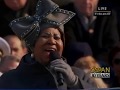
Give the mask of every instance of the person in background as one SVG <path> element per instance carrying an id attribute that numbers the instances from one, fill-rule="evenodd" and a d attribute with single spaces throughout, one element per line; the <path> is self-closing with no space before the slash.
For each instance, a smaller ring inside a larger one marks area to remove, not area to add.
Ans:
<path id="1" fill-rule="evenodd" d="M 91 48 L 89 44 L 86 42 L 71 42 L 66 49 L 67 52 L 66 57 L 66 59 L 69 61 L 67 61 L 69 65 L 73 66 L 77 59 L 80 58 L 85 57 L 85 58 L 89 57 L 87 58 L 91 57 L 89 58 L 93 57 L 93 53 Z"/>
<path id="2" fill-rule="evenodd" d="M 0 37 L 0 60 L 1 62 L 1 58 L 7 55 L 10 55 L 11 53 L 10 45 L 8 43 L 4 38 Z"/>
<path id="3" fill-rule="evenodd" d="M 27 54 L 28 50 L 26 46 L 25 41 L 19 38 L 18 36 L 14 35 L 8 35 L 3 38 L 8 42 L 8 43 L 11 49 L 11 55 L 15 56 L 16 57 L 21 60 L 22 57 L 26 54 Z"/>
<path id="4" fill-rule="evenodd" d="M 120 39 L 120 16 L 119 18 L 120 14 L 120 11 L 119 13 L 120 9 L 120 2 L 119 4 L 118 0 L 109 0 L 112 4 L 113 9 L 117 12 L 117 18 L 118 24 L 117 22 L 118 29 L 119 37 Z"/>
<path id="5" fill-rule="evenodd" d="M 68 45 L 67 49 L 68 53 L 66 59 L 67 57 L 68 63 L 72 66 L 74 66 L 79 68 L 83 70 L 84 70 L 85 73 L 89 74 L 90 76 L 93 80 L 97 87 L 100 88 L 108 88 L 108 86 L 101 78 L 97 78 L 91 77 L 91 76 L 90 74 L 93 67 L 94 68 L 100 68 L 100 66 L 98 62 L 97 62 L 93 56 L 93 54 L 91 48 L 88 43 L 84 42 L 85 43 L 81 42 L 72 42 Z"/>
<path id="6" fill-rule="evenodd" d="M 91 74 L 92 67 L 93 68 L 100 68 L 100 67 L 99 63 L 92 57 L 89 56 L 80 58 L 77 60 L 76 61 L 74 64 L 74 66 L 79 68 L 83 70 L 84 70 L 84 72 L 89 74 L 90 76 Z M 96 77 L 92 77 L 93 81 L 94 81 L 98 88 L 109 88 L 109 84 L 105 83 L 103 79 L 101 78 L 96 78 L 98 77 L 94 78 Z"/>
<path id="7" fill-rule="evenodd" d="M 7 55 L 1 58 L 0 67 L 0 76 L 4 74 L 4 73 L 9 71 L 10 70 L 16 69 L 19 64 L 20 60 L 14 56 L 10 55 Z"/>
<path id="8" fill-rule="evenodd" d="M 67 4 L 73 1 L 74 0 L 61 0 L 63 1 L 59 0 L 51 0 L 53 1 L 59 5 L 60 6 L 66 5 Z"/>
<path id="9" fill-rule="evenodd" d="M 113 69 L 115 76 L 112 81 L 111 83 L 111 87 L 120 87 L 120 42 L 116 44 L 114 48 L 110 51 L 109 56 L 109 63 Z"/>
<path id="10" fill-rule="evenodd" d="M 3 37 L 9 34 L 14 34 L 14 33 L 9 26 L 10 21 L 16 18 L 29 15 L 33 15 L 35 12 L 35 6 L 38 0 L 0 0 L 0 14 L 1 12 L 0 17 L 0 30 L 1 28 L 0 32 L 0 36 Z"/>
<path id="11" fill-rule="evenodd" d="M 34 16 L 24 17 L 13 20 L 10 24 L 10 25 L 12 29 L 19 37 L 24 39 L 31 51 L 31 53 L 29 53 L 23 57 L 17 69 L 4 73 L 0 79 L 0 88 L 4 88 L 21 89 L 67 89 L 93 88 L 97 88 L 96 87 L 89 77 L 87 77 L 83 71 L 79 69 L 74 67 L 70 67 L 62 57 L 62 53 L 64 48 L 64 32 L 63 25 L 69 21 L 74 15 L 74 13 L 70 11 L 64 10 L 59 8 L 59 6 L 50 0 L 39 0 L 36 9 L 36 13 Z M 57 52 L 59 56 L 59 59 L 58 57 L 50 61 L 51 59 L 51 52 Z M 59 79 L 58 77 L 60 72 L 62 74 L 62 78 L 64 79 L 62 83 L 59 83 Z M 8 81 L 12 81 L 9 84 Z"/>
<path id="12" fill-rule="evenodd" d="M 20 60 L 14 56 L 11 55 L 11 50 L 10 46 L 6 40 L 4 38 L 0 37 L 0 76 L 4 73 L 10 70 L 15 69 L 18 65 Z"/>
<path id="13" fill-rule="evenodd" d="M 116 12 L 112 9 L 110 8 L 109 3 L 110 2 L 105 3 L 104 1 L 106 0 L 73 0 L 73 2 L 69 4 L 62 7 L 64 9 L 70 10 L 76 13 L 76 16 L 71 19 L 70 22 L 66 23 L 64 29 L 65 27 L 65 39 L 66 37 L 65 45 L 67 45 L 64 47 L 67 47 L 68 44 L 73 41 L 78 42 L 85 42 L 89 43 L 90 46 L 93 52 L 93 57 L 96 58 L 97 61 L 99 57 L 100 56 L 104 54 L 105 56 L 105 60 L 103 56 L 103 61 L 107 62 L 106 57 L 108 57 L 108 53 L 110 50 L 110 49 L 114 47 L 114 46 L 119 40 L 118 30 L 117 25 Z M 111 15 L 105 16 L 107 15 L 94 15 L 94 12 L 98 10 L 98 7 L 107 7 L 107 9 L 111 11 Z M 66 58 L 66 49 L 64 51 L 64 55 Z"/>

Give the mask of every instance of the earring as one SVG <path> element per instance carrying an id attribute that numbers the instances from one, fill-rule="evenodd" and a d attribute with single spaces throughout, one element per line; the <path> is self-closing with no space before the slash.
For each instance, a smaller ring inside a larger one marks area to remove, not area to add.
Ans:
<path id="1" fill-rule="evenodd" d="M 34 56 L 32 52 L 31 54 L 31 58 L 35 57 Z"/>

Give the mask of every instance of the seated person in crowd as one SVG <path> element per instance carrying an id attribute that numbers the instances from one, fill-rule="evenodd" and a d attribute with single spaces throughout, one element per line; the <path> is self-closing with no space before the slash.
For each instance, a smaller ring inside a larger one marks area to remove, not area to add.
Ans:
<path id="1" fill-rule="evenodd" d="M 92 68 L 100 68 L 100 67 L 99 63 L 92 57 L 90 56 L 86 56 L 84 57 L 78 58 L 74 64 L 74 66 L 75 66 L 83 70 L 84 70 L 84 72 L 89 74 L 91 77 L 91 72 Z M 94 81 L 98 88 L 108 88 L 109 86 L 109 84 L 105 82 L 102 78 L 92 77 L 93 81 Z"/>
<path id="2" fill-rule="evenodd" d="M 86 57 L 90 58 L 88 57 L 93 58 L 93 54 L 92 50 L 90 46 L 87 42 L 72 42 L 70 43 L 69 43 L 68 47 L 65 49 L 67 50 L 66 59 L 68 60 L 68 64 L 72 66 L 73 66 L 77 59 L 80 58 L 84 57 L 88 58 Z"/>
<path id="3" fill-rule="evenodd" d="M 38 0 L 0 0 L 0 30 L 1 28 L 0 32 L 0 36 L 3 37 L 9 34 L 13 34 L 15 32 L 12 32 L 11 28 L 9 26 L 10 21 L 16 18 L 29 15 L 33 15 L 35 12 L 35 7 Z"/>
<path id="4" fill-rule="evenodd" d="M 82 42 L 88 42 L 91 47 L 93 52 L 93 56 L 97 59 L 99 55 L 101 55 L 109 52 L 112 47 L 119 41 L 118 29 L 117 28 L 116 14 L 112 9 L 111 15 L 106 16 L 104 15 L 100 16 L 100 15 L 95 16 L 93 12 L 97 10 L 97 7 L 104 6 L 109 7 L 109 2 L 103 4 L 104 0 L 73 0 L 73 3 L 71 3 L 62 7 L 64 9 L 70 10 L 76 13 L 75 17 L 72 18 L 69 22 L 65 24 L 64 29 L 65 27 L 65 42 L 66 48 L 71 41 Z M 66 54 L 66 50 L 65 48 L 64 55 L 65 56 Z"/>
<path id="5" fill-rule="evenodd" d="M 24 56 L 21 61 L 17 69 L 4 73 L 0 79 L 0 88 L 4 88 L 15 89 L 15 88 L 22 89 L 74 89 L 79 88 L 77 89 L 90 88 L 96 88 L 96 86 L 92 81 L 89 76 L 88 76 L 81 70 L 77 68 L 73 67 L 73 68 L 69 66 L 70 65 L 65 62 L 67 61 L 62 58 L 62 54 L 64 47 L 64 32 L 63 25 L 69 21 L 74 15 L 74 13 L 70 11 L 61 10 L 58 5 L 53 2 L 50 0 L 39 0 L 36 9 L 36 14 L 33 16 L 19 18 L 13 21 L 12 21 L 10 25 L 12 29 L 19 37 L 24 39 L 27 44 L 28 48 L 30 48 L 31 52 Z M 59 57 L 57 56 L 58 57 L 55 56 L 56 52 L 58 53 Z M 51 55 L 51 52 L 55 53 Z M 53 60 L 50 60 L 52 56 Z M 9 81 L 11 82 L 9 84 L 8 80 Z M 62 81 L 64 81 L 63 82 L 59 82 Z M 61 76 L 61 77 L 60 77 L 57 76 Z M 62 76 L 62 80 L 61 79 L 61 78 Z"/>
<path id="6" fill-rule="evenodd" d="M 67 55 L 67 59 L 69 64 L 73 66 L 77 67 L 83 70 L 84 70 L 85 73 L 87 73 L 91 76 L 91 73 L 90 75 L 92 68 L 100 68 L 100 66 L 98 62 L 97 62 L 93 56 L 91 48 L 88 43 L 83 42 L 85 43 L 79 42 L 73 42 L 69 44 L 69 47 L 67 47 L 67 51 L 69 52 Z M 108 88 L 107 84 L 100 78 L 97 78 L 91 77 L 97 86 L 99 88 Z"/>
<path id="7" fill-rule="evenodd" d="M 26 46 L 25 41 L 21 39 L 17 36 L 13 34 L 14 35 L 8 35 L 4 37 L 3 37 L 8 43 L 11 49 L 11 55 L 12 55 L 21 60 L 22 57 L 26 54 L 27 54 L 28 50 Z"/>
<path id="8" fill-rule="evenodd" d="M 19 62 L 19 59 L 14 56 L 11 55 L 11 50 L 10 46 L 7 41 L 3 38 L 0 37 L 0 76 L 4 73 L 10 70 L 14 69 L 18 66 Z"/>
<path id="9" fill-rule="evenodd" d="M 120 87 L 120 42 L 116 44 L 114 48 L 110 51 L 109 56 L 109 62 L 114 71 L 115 75 L 115 77 L 114 77 L 112 82 L 111 87 Z"/>
<path id="10" fill-rule="evenodd" d="M 20 60 L 14 56 L 10 55 L 7 55 L 1 58 L 0 67 L 0 76 L 6 72 L 10 71 L 8 70 L 16 69 L 19 64 Z"/>

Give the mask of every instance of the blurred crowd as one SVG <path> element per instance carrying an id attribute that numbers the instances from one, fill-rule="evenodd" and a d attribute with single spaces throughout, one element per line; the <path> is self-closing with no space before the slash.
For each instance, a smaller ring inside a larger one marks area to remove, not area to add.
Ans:
<path id="1" fill-rule="evenodd" d="M 110 67 L 110 78 L 105 79 L 103 78 L 94 78 L 92 77 L 98 88 L 107 88 L 120 87 L 120 16 L 120 6 L 118 2 L 118 0 L 52 0 L 56 3 L 59 4 L 61 8 L 71 11 L 72 11 L 76 14 L 69 22 L 64 25 L 65 43 L 65 45 L 63 55 L 66 59 L 69 65 L 77 67 L 83 69 L 85 73 L 90 74 L 93 67 L 99 68 L 102 67 Z M 0 76 L 6 72 L 10 71 L 8 70 L 16 69 L 19 64 L 21 61 L 23 56 L 30 52 L 26 45 L 25 41 L 18 37 L 11 29 L 9 25 L 10 22 L 15 19 L 19 17 L 27 16 L 31 16 L 35 14 L 36 5 L 38 1 L 39 0 L 0 0 Z M 107 16 L 107 15 L 94 16 L 94 11 L 96 11 L 98 6 L 99 7 L 108 7 L 111 12 L 111 15 Z"/>

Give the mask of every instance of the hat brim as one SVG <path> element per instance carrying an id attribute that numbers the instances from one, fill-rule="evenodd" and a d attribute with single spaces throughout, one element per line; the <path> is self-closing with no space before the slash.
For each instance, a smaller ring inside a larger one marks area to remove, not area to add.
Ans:
<path id="1" fill-rule="evenodd" d="M 10 55 L 11 51 L 9 44 L 8 45 L 7 41 L 0 37 L 0 50 L 2 50 L 3 56 Z"/>

